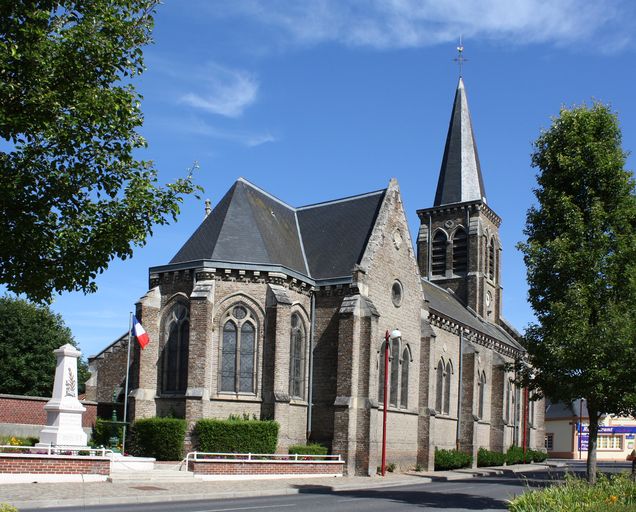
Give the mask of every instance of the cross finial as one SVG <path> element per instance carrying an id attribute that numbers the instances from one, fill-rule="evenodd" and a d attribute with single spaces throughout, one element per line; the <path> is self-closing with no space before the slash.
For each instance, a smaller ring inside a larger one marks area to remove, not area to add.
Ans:
<path id="1" fill-rule="evenodd" d="M 463 70 L 463 64 L 469 59 L 466 59 L 463 55 L 464 48 L 463 45 L 462 40 L 462 36 L 460 36 L 459 42 L 459 46 L 457 46 L 458 56 L 453 60 L 458 63 L 459 67 L 459 77 L 462 78 Z"/>

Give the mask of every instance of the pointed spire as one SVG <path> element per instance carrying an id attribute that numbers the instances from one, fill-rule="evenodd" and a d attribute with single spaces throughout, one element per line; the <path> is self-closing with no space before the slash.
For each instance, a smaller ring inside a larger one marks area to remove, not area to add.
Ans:
<path id="1" fill-rule="evenodd" d="M 486 198 L 481 171 L 463 79 L 460 77 L 455 97 L 435 198 L 434 206 L 478 200 L 486 202 Z"/>

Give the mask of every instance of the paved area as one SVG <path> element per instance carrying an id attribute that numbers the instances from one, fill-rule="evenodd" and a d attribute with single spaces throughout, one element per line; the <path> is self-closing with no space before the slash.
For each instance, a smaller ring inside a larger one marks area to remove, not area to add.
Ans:
<path id="1" fill-rule="evenodd" d="M 219 499 L 297 494 L 312 487 L 321 488 L 326 487 L 332 491 L 365 490 L 385 487 L 415 485 L 436 481 L 449 481 L 481 476 L 502 474 L 508 472 L 530 472 L 548 469 L 547 464 L 526 464 L 528 465 L 439 472 L 387 473 L 387 477 L 330 477 L 294 479 L 225 481 L 150 482 L 146 480 L 135 483 L 128 482 L 48 483 L 8 484 L 0 485 L 0 503 L 9 503 L 21 509 L 39 509 L 52 507 L 118 504 L 130 504 Z"/>

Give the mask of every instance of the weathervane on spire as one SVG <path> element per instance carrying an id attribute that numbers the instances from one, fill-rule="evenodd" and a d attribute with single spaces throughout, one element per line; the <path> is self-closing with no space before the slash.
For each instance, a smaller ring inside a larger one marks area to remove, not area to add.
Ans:
<path id="1" fill-rule="evenodd" d="M 462 37 L 460 34 L 459 45 L 457 48 L 458 53 L 457 57 L 453 60 L 458 63 L 459 67 L 459 77 L 462 78 L 463 68 L 463 66 L 464 62 L 468 60 L 463 55 L 464 48 L 463 45 L 462 41 Z"/>

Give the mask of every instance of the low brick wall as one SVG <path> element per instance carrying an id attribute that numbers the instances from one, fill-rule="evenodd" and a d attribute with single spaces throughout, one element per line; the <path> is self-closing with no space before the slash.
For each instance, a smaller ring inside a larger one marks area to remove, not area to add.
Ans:
<path id="1" fill-rule="evenodd" d="M 344 463 L 343 461 L 258 461 L 239 461 L 229 460 L 225 461 L 213 460 L 190 460 L 187 469 L 197 475 L 253 476 L 257 475 L 270 476 L 287 475 L 291 476 L 300 475 L 342 476 Z"/>
<path id="2" fill-rule="evenodd" d="M 44 407 L 51 398 L 41 397 L 36 397 L 17 395 L 0 394 L 0 424 L 35 425 L 42 426 L 46 425 L 47 415 Z M 89 401 L 80 401 L 86 409 L 82 417 L 82 427 L 89 428 L 93 426 L 97 413 L 97 403 Z"/>
<path id="3" fill-rule="evenodd" d="M 0 474 L 56 474 L 75 475 L 79 474 L 92 475 L 102 475 L 107 476 L 110 472 L 110 458 L 97 456 L 40 455 L 38 454 L 20 454 L 0 453 Z"/>

